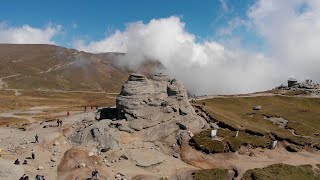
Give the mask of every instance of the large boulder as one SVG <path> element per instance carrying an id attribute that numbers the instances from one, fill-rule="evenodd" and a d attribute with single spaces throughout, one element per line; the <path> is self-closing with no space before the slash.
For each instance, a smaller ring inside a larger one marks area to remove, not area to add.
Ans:
<path id="1" fill-rule="evenodd" d="M 170 79 L 167 75 L 160 74 L 155 76 L 151 79 L 146 78 L 146 76 L 139 74 L 131 74 L 127 82 L 123 86 L 121 91 L 116 100 L 116 107 L 119 113 L 119 119 L 124 118 L 129 122 L 129 127 L 137 131 L 144 130 L 148 136 L 149 140 L 153 140 L 157 139 L 156 137 L 162 138 L 167 135 L 179 129 L 179 124 L 184 124 L 189 130 L 203 128 L 206 123 L 205 120 L 197 115 L 188 100 L 187 92 L 186 88 L 182 84 L 182 83 L 174 79 Z M 169 126 L 164 127 L 165 124 Z"/>

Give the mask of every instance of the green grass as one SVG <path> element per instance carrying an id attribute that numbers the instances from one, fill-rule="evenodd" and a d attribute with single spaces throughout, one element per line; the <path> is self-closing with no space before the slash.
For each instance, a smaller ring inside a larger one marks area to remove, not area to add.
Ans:
<path id="1" fill-rule="evenodd" d="M 228 150 L 227 144 L 224 142 L 216 140 L 212 140 L 211 136 L 210 138 L 211 130 L 205 130 L 207 131 L 203 131 L 198 134 L 197 134 L 192 138 L 192 142 L 195 147 L 207 153 L 218 153 L 227 152 Z"/>
<path id="2" fill-rule="evenodd" d="M 249 170 L 243 175 L 242 179 L 245 180 L 258 180 L 256 179 L 263 180 L 271 180 L 269 179 L 278 180 L 315 180 L 320 178 L 319 174 L 315 174 L 313 170 L 311 165 L 294 166 L 290 165 L 282 164 L 273 164 L 275 165 L 271 165 L 264 168 L 257 168 Z"/>
<path id="3" fill-rule="evenodd" d="M 223 137 L 224 141 L 227 142 L 230 148 L 230 150 L 234 152 L 238 150 L 243 145 L 247 145 L 249 144 L 253 146 L 254 147 L 258 147 L 267 148 L 271 147 L 272 142 L 270 139 L 263 136 L 252 135 L 241 131 L 239 131 L 238 137 L 235 137 L 236 132 L 235 131 L 231 131 L 227 129 L 219 129 L 217 133 L 218 136 Z"/>
<path id="4" fill-rule="evenodd" d="M 193 176 L 193 180 L 207 180 L 211 179 L 218 180 L 223 180 L 228 178 L 228 170 L 226 169 L 208 169 L 206 170 L 202 170 L 195 172 Z"/>
<path id="5" fill-rule="evenodd" d="M 319 133 L 320 127 L 320 99 L 316 98 L 286 97 L 282 96 L 264 96 L 259 97 L 240 97 L 218 98 L 210 99 L 199 102 L 200 103 L 205 102 L 207 112 L 219 121 L 230 126 L 235 129 L 245 129 L 262 134 L 272 133 L 278 138 L 287 140 L 292 143 L 302 146 L 309 143 L 314 144 L 320 144 L 320 137 L 315 136 L 314 133 Z M 264 115 L 278 117 L 282 117 L 289 121 L 287 127 L 295 130 L 296 134 L 303 136 L 299 137 L 295 136 L 286 129 L 280 128 L 271 122 L 264 119 Z M 258 112 L 251 109 L 257 105 L 262 105 L 262 109 Z M 251 118 L 249 114 L 255 114 Z"/>
<path id="6" fill-rule="evenodd" d="M 234 137 L 236 133 L 235 131 L 231 131 L 227 129 L 220 129 L 216 132 L 218 136 L 223 138 L 223 140 L 222 141 L 214 140 L 210 137 L 211 131 L 211 129 L 209 129 L 199 133 L 194 136 L 191 142 L 191 144 L 195 146 L 195 147 L 208 153 L 219 153 L 232 151 L 234 152 L 238 150 L 242 145 L 246 145 L 250 144 L 254 147 L 270 148 L 272 142 L 270 139 L 263 136 L 252 135 L 244 132 L 239 131 L 238 137 Z"/>

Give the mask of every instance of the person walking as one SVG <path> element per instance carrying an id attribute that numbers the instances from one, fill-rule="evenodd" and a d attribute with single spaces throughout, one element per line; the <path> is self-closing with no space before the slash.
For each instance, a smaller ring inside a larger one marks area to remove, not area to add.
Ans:
<path id="1" fill-rule="evenodd" d="M 60 120 L 60 126 L 62 126 L 62 120 Z"/>
<path id="2" fill-rule="evenodd" d="M 37 133 L 35 136 L 35 139 L 36 143 L 39 143 L 39 137 Z"/>
<path id="3" fill-rule="evenodd" d="M 57 127 L 59 127 L 60 121 L 61 120 L 57 119 Z"/>
<path id="4" fill-rule="evenodd" d="M 35 159 L 35 153 L 33 149 L 31 151 L 31 158 L 34 159 Z"/>

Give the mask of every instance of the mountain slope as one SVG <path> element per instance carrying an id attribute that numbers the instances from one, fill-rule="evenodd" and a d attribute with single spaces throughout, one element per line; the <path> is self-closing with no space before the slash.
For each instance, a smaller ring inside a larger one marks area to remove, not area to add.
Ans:
<path id="1" fill-rule="evenodd" d="M 115 65 L 115 59 L 114 58 L 121 54 L 113 53 L 108 55 L 94 54 L 61 47 L 52 45 L 27 45 L 5 44 L 0 44 L 0 88 L 15 89 L 21 89 L 32 90 L 36 89 L 51 90 L 82 90 L 99 91 L 103 90 L 109 92 L 118 92 L 124 82 L 128 77 L 130 72 L 129 70 L 120 68 Z M 150 72 L 152 68 L 147 70 Z"/>

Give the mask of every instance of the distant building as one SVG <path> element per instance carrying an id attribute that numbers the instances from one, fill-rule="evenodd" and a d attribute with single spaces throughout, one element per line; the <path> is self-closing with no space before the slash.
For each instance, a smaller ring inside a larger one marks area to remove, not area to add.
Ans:
<path id="1" fill-rule="evenodd" d="M 292 87 L 298 84 L 298 81 L 297 80 L 293 78 L 289 78 L 288 81 L 288 87 Z"/>

